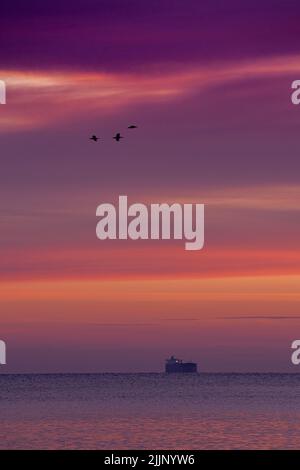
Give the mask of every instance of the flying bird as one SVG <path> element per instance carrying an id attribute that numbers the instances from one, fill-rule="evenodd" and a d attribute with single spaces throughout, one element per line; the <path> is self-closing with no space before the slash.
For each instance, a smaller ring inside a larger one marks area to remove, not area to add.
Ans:
<path id="1" fill-rule="evenodd" d="M 122 137 L 123 138 L 120 133 L 118 133 L 112 138 L 115 139 L 118 143 Z"/>
<path id="2" fill-rule="evenodd" d="M 90 137 L 90 141 L 91 140 L 95 142 L 97 142 L 99 139 L 100 138 L 95 135 L 92 135 L 92 137 Z"/>
<path id="3" fill-rule="evenodd" d="M 131 125 L 127 127 L 129 128 L 127 129 L 134 129 L 138 127 L 135 125 Z"/>

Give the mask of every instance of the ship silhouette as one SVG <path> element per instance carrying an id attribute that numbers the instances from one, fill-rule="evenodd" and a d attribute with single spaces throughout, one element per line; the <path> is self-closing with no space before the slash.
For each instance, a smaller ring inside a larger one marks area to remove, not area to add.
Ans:
<path id="1" fill-rule="evenodd" d="M 184 362 L 180 359 L 178 359 L 174 356 L 172 356 L 168 359 L 166 359 L 165 368 L 165 372 L 169 374 L 170 373 L 197 373 L 197 363 L 189 362 Z"/>

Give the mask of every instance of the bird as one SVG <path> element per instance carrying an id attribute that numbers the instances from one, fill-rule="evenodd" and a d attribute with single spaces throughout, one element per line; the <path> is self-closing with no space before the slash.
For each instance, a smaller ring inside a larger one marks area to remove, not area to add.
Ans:
<path id="1" fill-rule="evenodd" d="M 129 128 L 127 129 L 134 129 L 138 127 L 135 125 L 131 125 L 127 127 Z"/>
<path id="2" fill-rule="evenodd" d="M 91 140 L 95 142 L 97 142 L 99 139 L 100 138 L 95 135 L 92 135 L 92 137 L 90 137 L 90 141 Z"/>
<path id="3" fill-rule="evenodd" d="M 116 133 L 116 135 L 112 138 L 115 139 L 118 143 L 122 137 L 123 138 L 120 133 Z"/>

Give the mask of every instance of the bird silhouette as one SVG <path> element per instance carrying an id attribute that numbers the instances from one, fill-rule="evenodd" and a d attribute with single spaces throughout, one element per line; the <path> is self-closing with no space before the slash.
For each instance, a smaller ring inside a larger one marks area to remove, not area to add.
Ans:
<path id="1" fill-rule="evenodd" d="M 91 140 L 95 142 L 97 142 L 99 139 L 100 138 L 95 135 L 92 135 L 92 137 L 90 137 L 90 141 Z"/>
<path id="2" fill-rule="evenodd" d="M 131 125 L 127 127 L 129 128 L 127 129 L 134 129 L 138 127 L 135 125 Z"/>
<path id="3" fill-rule="evenodd" d="M 116 135 L 112 138 L 115 139 L 118 143 L 122 137 L 123 138 L 120 133 L 116 133 Z"/>

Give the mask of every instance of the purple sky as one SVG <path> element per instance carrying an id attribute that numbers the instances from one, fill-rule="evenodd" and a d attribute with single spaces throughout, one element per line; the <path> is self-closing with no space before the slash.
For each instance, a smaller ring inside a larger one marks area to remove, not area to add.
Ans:
<path id="1" fill-rule="evenodd" d="M 12 346 L 10 371 L 109 370 L 131 370 L 158 370 L 165 355 L 174 352 L 200 361 L 204 370 L 290 370 L 289 347 L 298 325 L 299 303 L 297 284 L 299 279 L 300 107 L 290 104 L 291 82 L 300 78 L 299 37 L 300 2 L 293 1 L 114 1 L 6 1 L 1 7 L 1 53 L 0 78 L 7 81 L 7 104 L 0 107 L 0 214 L 1 218 L 0 253 L 0 335 Z M 119 194 L 127 194 L 133 202 L 174 200 L 206 203 L 206 251 L 190 256 L 183 252 L 178 244 L 101 244 L 95 237 L 95 208 L 102 202 L 115 201 Z M 121 131 L 126 137 L 119 145 L 111 139 L 115 131 Z M 87 139 L 94 132 L 103 138 L 95 145 Z M 137 131 L 126 130 L 131 122 L 139 125 Z M 49 356 L 52 341 L 56 346 Z M 217 338 L 219 350 L 213 349 Z"/>
<path id="2" fill-rule="evenodd" d="M 192 0 L 183 1 L 179 0 L 124 1 L 106 0 L 47 1 L 29 0 L 25 2 L 13 0 L 1 6 L 1 66 L 32 68 L 36 69 L 66 67 L 112 71 L 140 72 L 146 67 L 168 67 L 172 64 L 181 67 L 190 63 L 212 63 L 217 60 L 245 59 L 249 57 L 264 57 L 285 54 L 294 54 L 298 52 L 299 24 L 300 4 L 296 1 L 283 1 L 246 0 L 242 2 L 236 0 L 200 2 Z"/>

